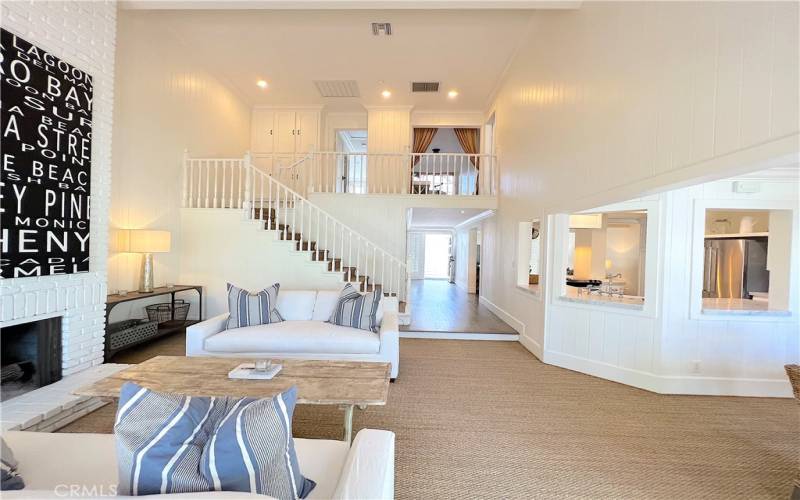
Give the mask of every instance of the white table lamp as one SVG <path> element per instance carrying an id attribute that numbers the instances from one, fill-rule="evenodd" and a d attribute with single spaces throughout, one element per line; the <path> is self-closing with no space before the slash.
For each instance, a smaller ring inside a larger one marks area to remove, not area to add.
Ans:
<path id="1" fill-rule="evenodd" d="M 153 253 L 164 253 L 170 251 L 171 241 L 171 235 L 169 231 L 157 230 L 128 230 L 128 252 L 144 254 L 140 286 L 139 292 L 148 293 L 153 292 L 154 286 L 153 259 Z"/>

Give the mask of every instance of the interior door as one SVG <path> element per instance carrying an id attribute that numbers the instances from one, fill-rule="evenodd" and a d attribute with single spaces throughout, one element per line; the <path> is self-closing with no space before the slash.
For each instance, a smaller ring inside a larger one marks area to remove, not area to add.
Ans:
<path id="1" fill-rule="evenodd" d="M 268 153 L 273 151 L 273 124 L 274 114 L 272 110 L 262 109 L 255 109 L 252 114 L 251 121 L 251 144 L 250 149 L 252 153 Z"/>
<path id="2" fill-rule="evenodd" d="M 318 142 L 319 128 L 319 113 L 316 111 L 299 111 L 296 113 L 295 124 L 296 131 L 295 142 L 295 151 L 300 154 L 304 154 L 315 148 Z"/>
<path id="3" fill-rule="evenodd" d="M 295 124 L 295 111 L 276 111 L 274 114 L 274 152 L 282 154 L 293 154 L 295 150 L 296 129 Z"/>

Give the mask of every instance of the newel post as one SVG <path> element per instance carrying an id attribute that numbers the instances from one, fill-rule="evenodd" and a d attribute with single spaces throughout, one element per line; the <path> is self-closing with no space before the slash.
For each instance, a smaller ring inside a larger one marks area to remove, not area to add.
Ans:
<path id="1" fill-rule="evenodd" d="M 187 208 L 188 206 L 188 164 L 189 160 L 188 153 L 188 149 L 184 149 L 182 158 L 183 164 L 183 169 L 182 192 L 182 207 Z"/>
<path id="2" fill-rule="evenodd" d="M 245 187 L 243 208 L 244 208 L 244 214 L 245 220 L 249 218 L 253 204 L 251 196 L 252 184 L 252 174 L 251 155 L 249 151 L 244 153 L 243 161 L 245 176 Z"/>
<path id="3" fill-rule="evenodd" d="M 315 155 L 316 150 L 316 146 L 312 144 L 306 157 L 311 160 L 309 168 L 303 169 L 308 172 L 308 183 L 307 187 L 306 196 L 311 193 L 315 192 L 314 189 L 314 174 L 317 168 L 317 155 Z"/>
<path id="4" fill-rule="evenodd" d="M 410 145 L 406 145 L 404 148 L 404 156 L 403 163 L 401 167 L 401 171 L 407 171 L 407 177 L 401 181 L 402 194 L 406 194 L 413 193 L 412 185 L 413 183 L 413 166 L 414 168 L 412 150 Z"/>

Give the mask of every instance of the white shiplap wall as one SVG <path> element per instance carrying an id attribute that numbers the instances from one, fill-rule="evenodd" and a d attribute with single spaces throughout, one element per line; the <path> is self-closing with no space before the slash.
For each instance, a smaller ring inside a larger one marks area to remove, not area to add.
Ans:
<path id="1" fill-rule="evenodd" d="M 648 232 L 658 231 L 652 249 L 661 257 L 658 269 L 648 268 L 646 299 L 649 311 L 629 311 L 613 307 L 591 306 L 560 301 L 554 286 L 547 314 L 544 361 L 657 392 L 692 394 L 716 394 L 758 396 L 789 396 L 791 392 L 782 365 L 800 361 L 800 327 L 798 319 L 797 279 L 791 294 L 790 316 L 756 316 L 692 315 L 692 269 L 703 264 L 694 260 L 694 245 L 703 245 L 703 239 L 695 237 L 695 224 L 704 224 L 704 217 L 695 217 L 695 204 L 700 201 L 712 205 L 717 201 L 735 201 L 746 209 L 751 202 L 773 204 L 774 208 L 797 205 L 799 199 L 796 179 L 761 181 L 758 194 L 733 193 L 734 178 L 667 192 L 649 199 L 658 201 L 662 217 L 658 224 L 653 223 L 654 213 L 648 213 Z M 795 209 L 791 254 L 794 276 L 798 268 L 798 242 L 797 211 Z M 653 291 L 651 279 L 656 279 L 657 289 Z M 564 267 L 559 262 L 553 269 Z"/>
<path id="2" fill-rule="evenodd" d="M 586 2 L 575 12 L 535 12 L 531 29 L 511 63 L 490 108 L 497 120 L 496 132 L 501 190 L 497 215 L 484 229 L 481 298 L 523 325 L 522 342 L 536 353 L 545 344 L 545 303 L 516 289 L 516 225 L 521 221 L 595 207 L 754 170 L 766 160 L 800 151 L 798 104 L 800 42 L 797 23 L 800 5 L 786 2 Z M 621 363 L 597 366 L 609 372 L 621 367 L 632 371 L 648 364 L 647 360 L 628 360 L 629 341 L 617 355 L 603 342 L 590 336 L 588 346 L 606 345 L 604 360 L 622 359 Z M 629 337 L 616 318 L 609 318 L 614 336 Z M 564 325 L 590 324 L 588 317 L 575 317 Z M 653 342 L 653 356 L 660 356 L 661 342 Z M 650 327 L 629 323 L 631 327 L 651 331 Z"/>
<path id="3" fill-rule="evenodd" d="M 51 2 L 12 2 L 2 2 L 0 9 L 3 27 L 92 75 L 94 85 L 91 190 L 90 272 L 78 274 L 2 280 L 0 284 L 2 303 L 0 310 L 0 327 L 47 317 L 62 316 L 63 354 L 63 374 L 68 375 L 103 362 L 105 297 L 106 293 L 111 162 L 112 119 L 117 5 L 112 1 L 83 2 L 73 1 Z"/>

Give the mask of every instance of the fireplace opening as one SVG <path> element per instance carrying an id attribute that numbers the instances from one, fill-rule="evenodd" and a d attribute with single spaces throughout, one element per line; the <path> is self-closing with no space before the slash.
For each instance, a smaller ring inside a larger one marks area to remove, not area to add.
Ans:
<path id="1" fill-rule="evenodd" d="M 62 355 L 61 316 L 42 320 L 4 327 L 0 333 L 0 401 L 5 401 L 60 380 L 62 375 Z"/>

